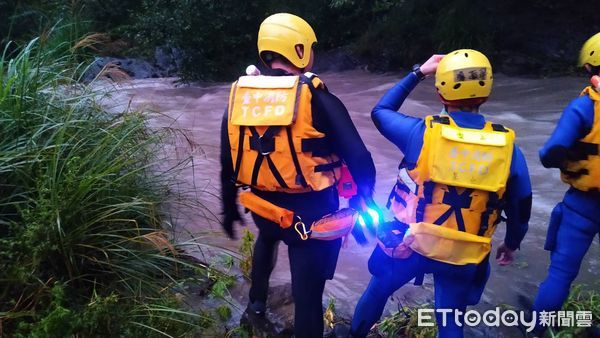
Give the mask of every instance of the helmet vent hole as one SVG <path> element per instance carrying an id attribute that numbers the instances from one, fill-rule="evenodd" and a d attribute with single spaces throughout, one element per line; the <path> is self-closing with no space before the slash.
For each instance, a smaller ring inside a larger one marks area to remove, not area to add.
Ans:
<path id="1" fill-rule="evenodd" d="M 595 51 L 591 51 L 590 54 L 591 57 L 593 55 Z"/>
<path id="2" fill-rule="evenodd" d="M 458 83 L 454 85 L 453 88 L 453 89 L 457 89 L 461 87 L 461 85 L 462 84 Z"/>
<path id="3" fill-rule="evenodd" d="M 483 87 L 485 86 L 485 82 L 483 81 L 479 81 L 479 85 Z"/>
<path id="4" fill-rule="evenodd" d="M 469 57 L 468 53 L 464 53 L 465 57 Z"/>
<path id="5" fill-rule="evenodd" d="M 447 83 L 444 81 L 442 81 L 441 84 L 443 86 Z"/>

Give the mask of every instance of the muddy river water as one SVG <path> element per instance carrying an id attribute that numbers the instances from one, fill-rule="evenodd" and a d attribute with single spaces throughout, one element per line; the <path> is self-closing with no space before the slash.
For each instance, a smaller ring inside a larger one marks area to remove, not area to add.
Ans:
<path id="1" fill-rule="evenodd" d="M 522 244 L 515 263 L 508 267 L 501 267 L 492 262 L 492 274 L 481 302 L 477 308 L 488 309 L 500 304 L 522 307 L 524 298 L 531 300 L 534 296 L 538 285 L 545 277 L 549 256 L 543 247 L 549 215 L 554 205 L 560 201 L 567 186 L 560 182 L 558 170 L 543 169 L 538 158 L 538 151 L 548 137 L 566 104 L 575 97 L 587 82 L 584 78 L 567 77 L 544 79 L 513 78 L 498 75 L 495 79 L 492 97 L 482 108 L 483 113 L 490 119 L 514 129 L 517 134 L 517 142 L 525 154 L 531 174 L 533 189 L 533 210 L 529 231 Z M 240 241 L 230 241 L 221 233 L 217 215 L 220 210 L 219 193 L 219 132 L 221 119 L 229 91 L 229 83 L 215 83 L 186 86 L 173 85 L 174 79 L 142 79 L 119 84 L 112 99 L 116 107 L 127 104 L 155 112 L 152 119 L 152 125 L 180 130 L 186 134 L 173 148 L 173 159 L 184 159 L 192 156 L 193 161 L 184 172 L 184 187 L 202 206 L 180 211 L 180 226 L 186 230 L 186 236 L 197 236 L 199 241 L 237 251 Z M 377 168 L 376 201 L 384 206 L 390 189 L 394 182 L 398 164 L 402 157 L 398 149 L 380 135 L 372 123 L 369 112 L 381 96 L 399 80 L 402 73 L 372 74 L 358 70 L 339 73 L 326 73 L 321 76 L 331 91 L 344 102 L 362 137 L 371 152 Z M 370 277 L 365 266 L 374 244 L 362 248 L 350 239 L 348 246 L 342 250 L 334 280 L 327 282 L 324 299 L 335 298 L 338 311 L 349 318 Z M 441 108 L 431 79 L 427 79 L 416 88 L 400 110 L 416 117 L 439 112 Z M 600 288 L 597 282 L 600 272 L 600 248 L 596 239 L 587 254 L 576 282 L 588 284 L 589 288 Z M 397 309 L 398 301 L 408 304 L 420 303 L 431 299 L 432 280 L 427 278 L 423 287 L 408 285 L 395 293 L 395 301 L 388 301 L 388 310 Z M 278 263 L 272 277 L 272 286 L 284 285 L 290 281 L 286 249 L 280 248 Z M 246 284 L 233 291 L 233 297 L 240 305 L 246 303 Z M 500 225 L 494 237 L 493 244 L 498 245 L 504 237 L 504 227 Z M 479 336 L 484 332 L 471 330 L 469 334 Z M 249 229 L 255 230 L 248 216 Z M 488 332 L 483 335 L 500 335 Z"/>

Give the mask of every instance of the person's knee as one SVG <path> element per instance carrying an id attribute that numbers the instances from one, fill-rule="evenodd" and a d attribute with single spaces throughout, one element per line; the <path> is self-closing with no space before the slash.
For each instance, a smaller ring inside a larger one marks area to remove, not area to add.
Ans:
<path id="1" fill-rule="evenodd" d="M 548 279 L 553 280 L 557 283 L 563 284 L 567 283 L 569 284 L 577 277 L 581 263 L 581 261 L 572 259 L 568 256 L 556 253 L 551 256 L 551 263 L 549 269 Z"/>
<path id="2" fill-rule="evenodd" d="M 366 290 L 365 289 L 365 294 L 370 297 L 377 298 L 387 298 L 398 289 L 394 287 L 391 278 L 379 277 L 373 277 L 370 282 Z"/>

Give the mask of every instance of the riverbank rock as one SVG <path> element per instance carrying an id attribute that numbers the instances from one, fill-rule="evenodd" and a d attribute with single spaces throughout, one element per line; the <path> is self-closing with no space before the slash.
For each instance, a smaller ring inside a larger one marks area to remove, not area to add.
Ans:
<path id="1" fill-rule="evenodd" d="M 103 56 L 96 57 L 83 76 L 83 80 L 87 82 L 92 81 L 108 65 L 116 66 L 119 70 L 125 73 L 130 78 L 135 79 L 158 78 L 175 76 L 180 68 L 183 57 L 179 49 L 169 46 L 156 47 L 153 59 L 149 61 L 143 58 L 131 57 Z"/>
<path id="2" fill-rule="evenodd" d="M 265 316 L 258 316 L 245 312 L 240 321 L 241 326 L 248 328 L 256 337 L 263 338 L 279 337 L 282 338 L 293 336 L 294 309 L 291 284 L 285 284 L 280 286 L 270 287 L 267 305 L 267 311 Z"/>

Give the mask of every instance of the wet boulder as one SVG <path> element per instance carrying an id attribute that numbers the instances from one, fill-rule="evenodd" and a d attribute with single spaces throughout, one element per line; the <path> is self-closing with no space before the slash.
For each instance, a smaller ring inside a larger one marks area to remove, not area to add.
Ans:
<path id="1" fill-rule="evenodd" d="M 161 46 L 156 48 L 154 54 L 154 65 L 160 72 L 162 77 L 169 76 L 175 76 L 178 70 L 181 66 L 183 56 L 180 50 L 177 48 L 168 45 L 166 46 Z"/>
<path id="2" fill-rule="evenodd" d="M 271 287 L 269 292 L 266 316 L 259 316 L 246 312 L 242 316 L 240 322 L 241 326 L 245 327 L 256 336 L 260 338 L 275 337 L 293 337 L 294 308 L 291 284 L 285 284 L 283 285 Z"/>
<path id="3" fill-rule="evenodd" d="M 137 79 L 146 78 L 155 78 L 162 77 L 163 73 L 159 69 L 149 62 L 142 59 L 134 58 L 112 57 L 96 57 L 83 76 L 84 81 L 88 82 L 96 78 L 101 71 L 108 65 L 112 65 L 117 67 L 131 78 Z"/>

